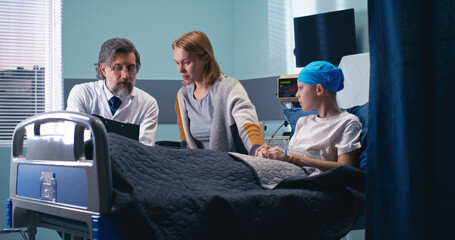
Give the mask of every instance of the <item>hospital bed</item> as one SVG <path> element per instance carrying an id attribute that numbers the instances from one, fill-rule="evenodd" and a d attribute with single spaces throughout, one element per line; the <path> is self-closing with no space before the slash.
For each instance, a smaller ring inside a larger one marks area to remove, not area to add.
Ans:
<path id="1" fill-rule="evenodd" d="M 64 239 L 279 239 L 340 239 L 351 230 L 364 206 L 365 199 L 364 190 L 365 174 L 356 168 L 345 166 L 319 174 L 309 176 L 307 170 L 284 162 L 261 159 L 245 155 L 207 150 L 192 150 L 145 146 L 134 140 L 112 133 L 107 133 L 101 121 L 97 118 L 86 114 L 60 111 L 38 114 L 17 125 L 13 136 L 10 179 L 10 197 L 7 201 L 7 225 L 12 228 L 28 228 L 29 239 L 34 239 L 37 227 L 53 229 L 59 232 Z M 90 131 L 93 143 L 93 149 L 86 148 L 85 131 Z"/>

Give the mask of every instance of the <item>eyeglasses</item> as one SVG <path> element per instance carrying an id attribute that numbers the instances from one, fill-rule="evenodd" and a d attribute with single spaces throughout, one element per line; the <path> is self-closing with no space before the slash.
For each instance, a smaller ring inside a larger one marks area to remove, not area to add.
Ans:
<path id="1" fill-rule="evenodd" d="M 134 75 L 137 74 L 137 69 L 135 65 L 132 65 L 125 68 L 122 66 L 117 64 L 117 65 L 112 66 L 110 67 L 113 72 L 117 75 L 119 75 L 124 71 L 122 70 L 126 69 L 130 75 Z"/>

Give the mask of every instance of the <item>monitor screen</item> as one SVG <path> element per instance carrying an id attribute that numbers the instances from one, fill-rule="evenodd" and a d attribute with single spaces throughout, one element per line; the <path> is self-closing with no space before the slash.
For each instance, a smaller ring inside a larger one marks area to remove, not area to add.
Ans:
<path id="1" fill-rule="evenodd" d="M 282 75 L 277 80 L 277 97 L 279 101 L 286 102 L 294 102 L 298 101 L 296 95 L 298 89 L 297 88 L 297 79 L 298 75 Z"/>
<path id="2" fill-rule="evenodd" d="M 322 60 L 327 61 L 335 65 L 338 65 L 342 57 L 347 55 L 356 54 L 356 41 L 355 30 L 354 9 L 343 10 L 313 15 L 294 18 L 295 49 L 296 67 L 305 67 L 309 62 Z"/>

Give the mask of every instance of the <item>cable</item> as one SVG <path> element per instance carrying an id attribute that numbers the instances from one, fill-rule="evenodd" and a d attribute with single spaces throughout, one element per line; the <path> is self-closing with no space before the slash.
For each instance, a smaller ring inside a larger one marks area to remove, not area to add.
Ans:
<path id="1" fill-rule="evenodd" d="M 289 122 L 285 120 L 277 129 L 272 135 L 269 140 L 267 144 L 270 145 L 271 140 L 273 139 L 275 135 L 281 127 L 285 126 L 286 127 L 289 123 Z"/>
<path id="2" fill-rule="evenodd" d="M 282 104 L 284 103 L 280 101 L 281 105 L 286 109 L 288 109 L 288 107 L 284 104 Z"/>

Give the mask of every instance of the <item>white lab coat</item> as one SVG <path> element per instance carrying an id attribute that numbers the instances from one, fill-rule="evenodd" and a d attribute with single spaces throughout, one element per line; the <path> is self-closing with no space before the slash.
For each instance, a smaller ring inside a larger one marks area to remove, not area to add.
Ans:
<path id="1" fill-rule="evenodd" d="M 68 97 L 66 110 L 69 111 L 83 112 L 89 114 L 95 114 L 108 119 L 140 125 L 139 141 L 147 145 L 154 145 L 155 142 L 157 126 L 159 110 L 156 100 L 150 95 L 144 91 L 135 87 L 133 89 L 132 93 L 125 98 L 113 117 L 110 110 L 106 94 L 103 87 L 105 83 L 104 79 L 99 81 L 91 82 L 75 85 L 70 92 Z"/>

